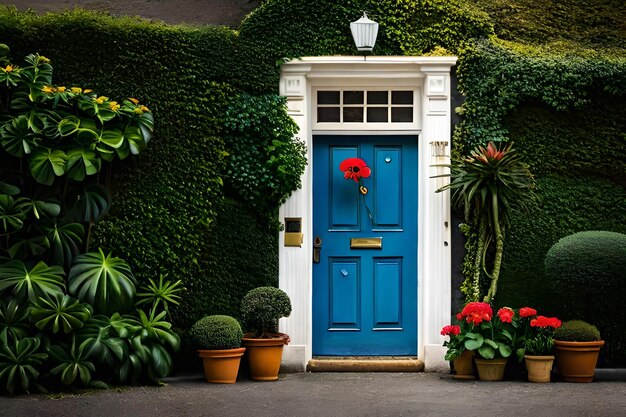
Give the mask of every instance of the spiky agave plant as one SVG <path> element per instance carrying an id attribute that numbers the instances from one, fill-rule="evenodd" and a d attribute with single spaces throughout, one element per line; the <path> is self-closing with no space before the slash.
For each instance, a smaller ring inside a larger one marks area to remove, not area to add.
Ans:
<path id="1" fill-rule="evenodd" d="M 472 221 L 478 228 L 478 238 L 472 285 L 473 291 L 472 297 L 475 302 L 480 298 L 480 275 L 482 270 L 490 280 L 489 290 L 484 298 L 484 302 L 491 302 L 496 293 L 505 241 L 505 230 L 509 223 L 511 210 L 516 209 L 524 209 L 529 201 L 535 198 L 534 190 L 535 180 L 528 166 L 514 148 L 512 143 L 497 145 L 490 141 L 487 147 L 479 146 L 471 152 L 469 156 L 454 162 L 451 167 L 451 182 L 440 190 L 450 189 L 452 193 L 452 205 L 464 210 L 466 221 Z M 494 257 L 490 272 L 488 271 L 486 254 L 493 245 Z"/>

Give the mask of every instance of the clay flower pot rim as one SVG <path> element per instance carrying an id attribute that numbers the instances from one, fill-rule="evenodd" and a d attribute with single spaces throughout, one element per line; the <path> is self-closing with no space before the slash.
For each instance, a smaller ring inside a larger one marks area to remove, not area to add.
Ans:
<path id="1" fill-rule="evenodd" d="M 225 349 L 214 350 L 208 349 L 198 349 L 197 352 L 200 358 L 208 357 L 227 357 L 242 356 L 246 349 L 244 346 L 239 348 Z"/>
<path id="2" fill-rule="evenodd" d="M 606 343 L 605 342 L 604 340 L 583 342 L 569 341 L 555 340 L 555 346 L 581 346 L 585 347 L 588 346 L 593 347 L 598 346 L 602 346 Z"/>
<path id="3" fill-rule="evenodd" d="M 507 362 L 508 360 L 508 358 L 501 358 L 485 359 L 477 356 L 473 359 L 477 362 L 486 363 L 498 363 Z"/>
<path id="4" fill-rule="evenodd" d="M 553 360 L 555 359 L 554 355 L 533 355 L 527 354 L 523 356 L 525 359 L 534 360 Z"/>

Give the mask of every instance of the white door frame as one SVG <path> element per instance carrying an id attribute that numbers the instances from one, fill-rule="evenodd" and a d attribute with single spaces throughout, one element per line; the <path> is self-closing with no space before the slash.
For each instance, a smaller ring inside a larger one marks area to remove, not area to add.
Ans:
<path id="1" fill-rule="evenodd" d="M 314 134 L 418 134 L 418 179 L 418 286 L 417 302 L 418 328 L 418 357 L 423 360 L 427 371 L 448 370 L 448 364 L 444 359 L 445 349 L 442 345 L 444 338 L 439 333 L 441 327 L 449 323 L 451 315 L 451 284 L 450 201 L 449 192 L 434 193 L 447 180 L 430 178 L 445 171 L 445 168 L 431 166 L 448 162 L 451 125 L 450 92 L 450 69 L 457 62 L 457 57 L 389 57 L 385 56 L 363 57 L 329 57 L 307 57 L 285 63 L 282 67 L 280 81 L 280 94 L 287 98 L 288 112 L 300 128 L 297 136 L 306 144 L 308 151 L 308 164 L 302 179 L 302 188 L 294 193 L 280 209 L 279 214 L 281 222 L 285 218 L 302 217 L 303 247 L 284 247 L 284 232 L 279 236 L 279 285 L 291 298 L 293 309 L 290 317 L 280 321 L 280 330 L 290 335 L 291 343 L 285 347 L 282 366 L 284 370 L 304 371 L 307 363 L 312 357 L 312 307 L 313 205 L 312 182 L 313 169 L 312 152 Z M 338 86 L 356 86 L 366 88 L 412 88 L 418 90 L 417 119 L 410 128 L 404 126 L 399 130 L 388 124 L 373 132 L 370 127 L 334 126 L 328 130 L 316 123 L 313 93 L 318 88 L 332 88 Z"/>

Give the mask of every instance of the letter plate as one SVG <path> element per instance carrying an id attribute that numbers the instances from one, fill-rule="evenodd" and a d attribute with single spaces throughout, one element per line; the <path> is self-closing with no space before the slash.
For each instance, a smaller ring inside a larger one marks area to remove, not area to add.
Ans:
<path id="1" fill-rule="evenodd" d="M 382 237 L 370 237 L 366 238 L 350 238 L 350 249 L 382 249 Z"/>

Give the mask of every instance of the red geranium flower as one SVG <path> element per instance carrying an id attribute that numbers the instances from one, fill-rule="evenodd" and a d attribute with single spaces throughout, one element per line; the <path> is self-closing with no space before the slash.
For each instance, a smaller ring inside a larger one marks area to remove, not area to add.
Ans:
<path id="1" fill-rule="evenodd" d="M 363 160 L 359 158 L 348 158 L 341 162 L 339 167 L 342 172 L 344 172 L 344 177 L 347 179 L 351 179 L 358 183 L 360 178 L 368 178 L 371 174 L 371 170 Z"/>
<path id="2" fill-rule="evenodd" d="M 500 309 L 499 309 L 497 313 L 498 316 L 503 323 L 511 323 L 513 318 L 515 314 L 514 310 L 508 307 L 504 307 Z"/>
<path id="3" fill-rule="evenodd" d="M 451 336 L 455 336 L 459 335 L 461 330 L 459 325 L 448 325 L 443 327 L 440 333 L 440 334 L 444 336 L 448 335 Z"/>
<path id="4" fill-rule="evenodd" d="M 532 316 L 534 316 L 537 314 L 537 310 L 534 309 L 529 307 L 524 307 L 519 310 L 520 317 L 524 318 Z"/>
<path id="5" fill-rule="evenodd" d="M 538 327 L 542 328 L 551 327 L 555 328 L 555 329 L 561 326 L 561 320 L 555 317 L 551 317 L 551 318 L 543 316 L 539 316 L 535 319 L 531 320 L 530 325 L 532 327 Z"/>
<path id="6" fill-rule="evenodd" d="M 470 302 L 462 309 L 461 315 L 468 323 L 472 323 L 475 325 L 479 324 L 484 321 L 489 321 L 492 319 L 493 311 L 491 307 L 488 303 L 480 302 Z"/>

